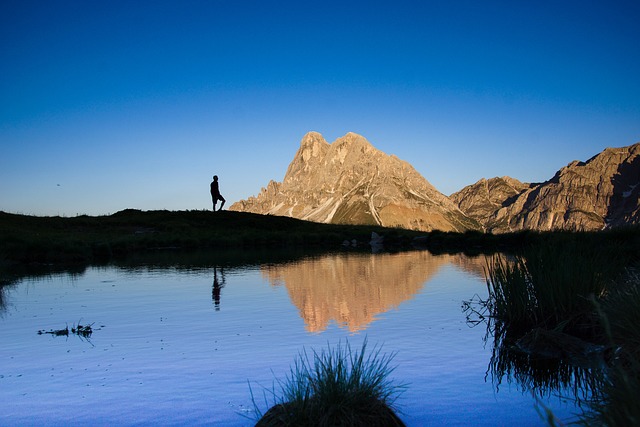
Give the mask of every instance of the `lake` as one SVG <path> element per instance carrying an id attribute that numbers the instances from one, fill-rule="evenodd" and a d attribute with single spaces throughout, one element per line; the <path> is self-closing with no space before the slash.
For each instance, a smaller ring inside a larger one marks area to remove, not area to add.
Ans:
<path id="1" fill-rule="evenodd" d="M 493 378 L 489 369 L 492 353 L 492 339 L 486 340 L 486 324 L 469 324 L 461 302 L 488 294 L 483 273 L 485 258 L 460 255 L 433 255 L 425 251 L 390 254 L 337 253 L 303 258 L 286 262 L 234 266 L 213 257 L 197 266 L 152 267 L 147 265 L 92 267 L 78 273 L 60 273 L 37 278 L 25 278 L 3 289 L 0 317 L 0 401 L 0 425 L 252 425 L 253 405 L 249 383 L 260 409 L 267 411 L 265 400 L 277 379 L 284 380 L 299 352 L 324 349 L 347 341 L 356 350 L 366 338 L 370 347 L 382 345 L 382 353 L 395 353 L 393 382 L 408 385 L 396 404 L 406 425 L 489 426 L 505 425 L 532 426 L 545 425 L 538 412 L 548 407 L 565 423 L 579 410 L 567 390 L 532 391 L 515 380 Z M 60 336 L 36 333 L 80 325 L 93 325 L 89 338 L 76 335 Z"/>

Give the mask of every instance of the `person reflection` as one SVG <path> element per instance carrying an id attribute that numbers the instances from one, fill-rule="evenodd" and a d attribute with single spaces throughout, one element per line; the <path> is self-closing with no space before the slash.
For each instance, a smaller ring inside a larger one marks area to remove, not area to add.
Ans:
<path id="1" fill-rule="evenodd" d="M 221 291 L 225 284 L 224 270 L 220 267 L 220 274 L 221 280 L 218 279 L 218 274 L 217 267 L 214 267 L 214 276 L 212 292 L 212 297 L 216 311 L 220 310 Z"/>

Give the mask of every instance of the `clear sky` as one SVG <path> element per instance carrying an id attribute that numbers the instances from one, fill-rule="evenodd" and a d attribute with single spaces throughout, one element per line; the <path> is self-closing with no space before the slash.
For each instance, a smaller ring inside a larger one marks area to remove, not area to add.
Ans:
<path id="1" fill-rule="evenodd" d="M 586 160 L 606 148 L 630 145 L 640 141 L 640 3 L 636 1 L 456 1 L 242 1 L 57 1 L 1 0 L 0 9 L 0 210 L 33 215 L 109 214 L 125 209 L 210 209 L 209 182 L 216 173 L 228 204 L 258 193 L 271 179 L 280 181 L 307 131 L 318 131 L 330 142 L 350 131 L 363 135 L 377 148 L 411 163 L 433 185 L 447 195 L 481 178 L 508 175 L 526 182 L 543 182 L 572 160 Z"/>

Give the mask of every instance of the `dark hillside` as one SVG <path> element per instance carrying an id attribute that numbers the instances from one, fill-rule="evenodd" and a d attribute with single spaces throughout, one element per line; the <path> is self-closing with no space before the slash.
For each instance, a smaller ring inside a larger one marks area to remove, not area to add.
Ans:
<path id="1" fill-rule="evenodd" d="M 206 211 L 143 211 L 127 209 L 109 216 L 47 217 L 26 216 L 0 212 L 0 263 L 84 263 L 101 262 L 135 253 L 172 250 L 177 251 L 224 249 L 244 249 L 279 248 L 285 247 L 338 249 L 344 240 L 356 240 L 361 244 L 369 243 L 372 230 L 393 238 L 397 244 L 408 245 L 417 232 L 389 229 L 377 226 L 359 226 L 320 224 L 286 217 L 227 211 L 214 212 Z"/>

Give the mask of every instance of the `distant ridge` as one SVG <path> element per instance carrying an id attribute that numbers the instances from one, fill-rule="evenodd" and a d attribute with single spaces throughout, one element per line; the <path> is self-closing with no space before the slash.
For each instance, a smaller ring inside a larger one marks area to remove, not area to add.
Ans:
<path id="1" fill-rule="evenodd" d="M 468 215 L 480 223 L 486 231 L 497 233 L 525 230 L 549 231 L 554 230 L 599 230 L 640 223 L 640 142 L 630 146 L 618 148 L 608 148 L 585 162 L 575 160 L 562 168 L 548 181 L 537 184 L 524 184 L 507 177 L 482 180 L 451 195 L 451 199 Z"/>
<path id="2" fill-rule="evenodd" d="M 289 166 L 282 182 L 270 181 L 257 196 L 234 203 L 229 210 L 286 216 L 323 223 L 348 224 L 372 224 L 418 230 L 462 231 L 479 228 L 479 224 L 467 216 L 447 197 L 437 190 L 408 163 L 376 149 L 363 137 L 354 133 L 349 133 L 330 144 L 318 132 L 309 132 L 302 139 L 298 150 Z"/>

